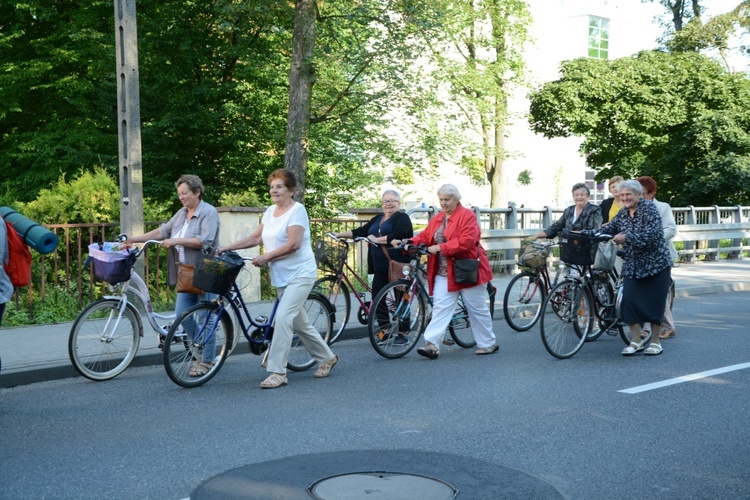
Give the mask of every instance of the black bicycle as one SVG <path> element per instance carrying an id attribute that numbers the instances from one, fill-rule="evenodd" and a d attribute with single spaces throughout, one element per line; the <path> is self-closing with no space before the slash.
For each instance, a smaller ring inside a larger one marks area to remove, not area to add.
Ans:
<path id="1" fill-rule="evenodd" d="M 274 303 L 269 315 L 252 316 L 235 281 L 239 269 L 223 268 L 215 261 L 208 271 L 221 278 L 223 273 L 229 273 L 229 279 L 218 280 L 215 288 L 207 287 L 201 289 L 221 295 L 218 299 L 208 302 L 202 302 L 188 309 L 175 320 L 167 335 L 163 351 L 163 362 L 169 378 L 178 385 L 188 388 L 200 386 L 210 380 L 221 368 L 233 343 L 234 327 L 231 319 L 236 317 L 241 331 L 248 341 L 251 353 L 263 356 L 263 364 L 273 338 L 274 320 L 278 305 L 278 298 Z M 319 293 L 312 292 L 305 301 L 304 307 L 309 321 L 324 339 L 330 336 L 332 328 L 332 309 L 327 299 Z M 304 346 L 298 336 L 294 335 L 286 367 L 293 371 L 304 371 L 313 366 L 315 361 Z M 243 258 L 233 252 L 226 252 L 232 254 L 235 262 L 239 259 L 249 261 L 253 258 Z M 194 282 L 201 270 L 196 266 Z M 210 361 L 206 361 L 205 352 L 208 348 Z"/>
<path id="2" fill-rule="evenodd" d="M 561 259 L 575 272 L 569 273 L 566 278 L 551 289 L 542 306 L 540 328 L 542 340 L 546 349 L 552 356 L 562 359 L 568 358 L 576 354 L 586 341 L 594 340 L 605 332 L 620 336 L 626 345 L 630 345 L 630 331 L 620 319 L 620 307 L 622 296 L 622 277 L 618 276 L 613 286 L 611 271 L 602 272 L 591 268 L 594 262 L 592 250 L 595 244 L 610 240 L 612 236 L 591 231 L 573 232 L 564 231 L 560 240 L 561 250 Z"/>
<path id="3" fill-rule="evenodd" d="M 414 348 L 418 340 L 423 333 L 429 320 L 428 310 L 432 305 L 432 298 L 428 292 L 425 266 L 422 262 L 422 257 L 428 254 L 425 245 L 408 245 L 399 247 L 408 251 L 412 257 L 406 278 L 391 282 L 383 288 L 373 300 L 368 323 L 368 332 L 372 346 L 381 356 L 392 359 L 402 357 Z M 459 293 L 458 303 L 448 328 L 448 333 L 453 342 L 463 348 L 470 348 L 476 345 L 471 329 L 468 312 Z M 492 282 L 487 282 L 489 315 L 493 316 L 496 290 Z M 443 343 L 448 345 L 452 343 L 446 335 Z"/>

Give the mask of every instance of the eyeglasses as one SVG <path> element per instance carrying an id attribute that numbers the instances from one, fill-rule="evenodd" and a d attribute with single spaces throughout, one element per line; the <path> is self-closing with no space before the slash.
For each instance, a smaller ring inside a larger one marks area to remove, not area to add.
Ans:
<path id="1" fill-rule="evenodd" d="M 382 204 L 385 205 L 389 205 L 393 204 L 400 203 L 399 200 L 382 200 Z"/>

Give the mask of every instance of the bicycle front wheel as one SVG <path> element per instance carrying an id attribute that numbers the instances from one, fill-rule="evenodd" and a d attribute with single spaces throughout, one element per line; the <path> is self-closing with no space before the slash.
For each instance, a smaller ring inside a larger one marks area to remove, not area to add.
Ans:
<path id="1" fill-rule="evenodd" d="M 142 333 L 142 325 L 140 317 L 134 307 L 129 304 L 120 312 L 122 301 L 117 299 L 104 299 L 93 303 L 81 312 L 72 326 L 68 343 L 69 356 L 74 367 L 81 375 L 91 380 L 100 381 L 112 379 L 124 371 L 130 364 L 136 355 Z"/>
<path id="2" fill-rule="evenodd" d="M 327 299 L 323 296 L 317 293 L 313 292 L 307 298 L 304 305 L 304 309 L 309 322 L 323 339 L 330 338 L 331 332 L 333 327 L 331 307 Z M 308 369 L 313 366 L 316 362 L 304 345 L 301 338 L 294 332 L 287 362 L 287 368 L 293 371 L 303 371 Z"/>
<path id="3" fill-rule="evenodd" d="M 546 290 L 543 280 L 539 274 L 529 271 L 523 271 L 511 280 L 505 292 L 503 304 L 503 311 L 508 325 L 517 332 L 527 331 L 533 327 L 539 319 L 542 305 L 546 296 Z"/>
<path id="4" fill-rule="evenodd" d="M 176 384 L 186 388 L 192 388 L 202 385 L 214 377 L 224 363 L 233 342 L 233 328 L 229 317 L 225 310 L 219 308 L 219 304 L 204 302 L 190 308 L 180 315 L 172 325 L 167 335 L 163 351 L 164 366 L 168 376 Z"/>
<path id="5" fill-rule="evenodd" d="M 313 291 L 321 294 L 330 302 L 332 309 L 332 333 L 325 339 L 329 345 L 337 340 L 347 325 L 351 312 L 351 299 L 350 292 L 345 283 L 336 276 L 332 275 L 318 279 L 314 284 Z"/>
<path id="6" fill-rule="evenodd" d="M 578 282 L 573 280 L 565 280 L 554 287 L 549 293 L 542 307 L 540 328 L 543 343 L 548 352 L 553 356 L 562 359 L 569 358 L 578 352 L 586 340 L 587 334 L 592 330 L 594 322 L 593 300 L 588 289 Z"/>
<path id="7" fill-rule="evenodd" d="M 407 280 L 397 280 L 386 285 L 373 300 L 371 311 L 368 321 L 368 334 L 372 345 L 376 352 L 385 358 L 392 359 L 398 358 L 403 356 L 413 349 L 426 326 L 426 312 L 427 306 L 424 296 L 417 290 L 412 290 L 412 282 Z"/>
<path id="8" fill-rule="evenodd" d="M 463 348 L 470 348 L 476 346 L 476 341 L 473 335 L 467 309 L 463 301 L 463 297 L 459 295 L 458 303 L 455 311 L 448 328 L 450 335 L 457 345 Z"/>

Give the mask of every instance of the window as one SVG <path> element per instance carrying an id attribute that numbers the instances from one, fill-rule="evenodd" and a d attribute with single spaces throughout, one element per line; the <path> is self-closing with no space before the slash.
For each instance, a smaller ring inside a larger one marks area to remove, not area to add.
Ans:
<path id="1" fill-rule="evenodd" d="M 595 179 L 596 172 L 593 170 L 585 170 L 585 182 L 590 191 L 590 202 L 598 204 L 607 197 L 606 196 L 603 183 L 597 182 Z"/>
<path id="2" fill-rule="evenodd" d="M 588 58 L 608 59 L 609 37 L 609 20 L 604 18 L 593 16 L 589 16 L 588 39 Z"/>

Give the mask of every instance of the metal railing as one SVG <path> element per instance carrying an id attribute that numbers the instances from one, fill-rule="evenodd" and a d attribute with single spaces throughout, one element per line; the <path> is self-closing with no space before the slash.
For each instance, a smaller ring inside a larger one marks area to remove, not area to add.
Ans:
<path id="1" fill-rule="evenodd" d="M 103 291 L 104 284 L 94 282 L 84 264 L 89 244 L 99 241 L 113 241 L 119 232 L 119 225 L 115 223 L 95 223 L 91 224 L 54 224 L 45 226 L 59 237 L 60 244 L 57 250 L 46 256 L 33 252 L 32 284 L 28 287 L 18 290 L 14 299 L 17 305 L 27 304 L 32 317 L 34 298 L 44 300 L 51 289 L 70 294 L 81 308 Z M 678 231 L 674 240 L 678 245 L 682 262 L 693 262 L 700 256 L 707 260 L 716 260 L 722 254 L 729 259 L 747 257 L 750 252 L 750 207 L 673 207 Z M 482 243 L 488 254 L 495 274 L 515 272 L 516 258 L 522 241 L 548 226 L 561 215 L 563 209 L 548 207 L 537 209 L 511 206 L 507 208 L 474 208 L 482 231 Z M 166 253 L 155 248 L 144 262 L 143 277 L 152 288 L 155 296 L 163 295 L 168 301 L 173 293 L 166 285 Z M 314 242 L 330 231 L 337 232 L 350 230 L 363 224 L 378 211 L 374 209 L 364 213 L 360 210 L 360 219 L 311 219 L 311 231 Z M 352 245 L 350 264 L 360 273 L 367 274 L 366 244 Z M 440 211 L 436 206 L 411 209 L 409 213 L 417 230 L 426 225 L 430 218 Z M 271 291 L 267 280 L 263 280 L 261 294 L 266 297 Z M 147 231 L 161 224 L 155 222 L 146 224 Z"/>

